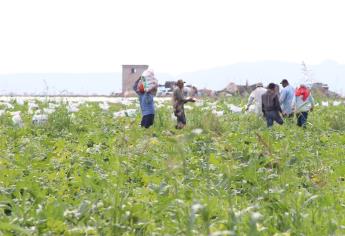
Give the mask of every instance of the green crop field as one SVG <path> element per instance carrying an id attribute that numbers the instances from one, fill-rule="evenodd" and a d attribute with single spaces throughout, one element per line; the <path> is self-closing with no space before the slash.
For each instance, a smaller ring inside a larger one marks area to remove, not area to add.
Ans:
<path id="1" fill-rule="evenodd" d="M 118 112 L 127 109 L 138 109 L 135 103 L 111 103 L 103 109 L 98 102 L 71 104 L 42 101 L 0 103 L 0 204 L 0 235 L 210 235 L 214 236 L 229 235 L 345 235 L 345 104 L 316 107 L 310 117 L 307 129 L 298 128 L 293 120 L 287 120 L 283 126 L 276 125 L 271 129 L 267 129 L 264 121 L 252 114 L 232 113 L 228 108 L 229 104 L 245 105 L 240 99 L 231 97 L 223 100 L 202 102 L 190 105 L 186 111 L 188 124 L 184 130 L 175 130 L 170 101 L 158 102 L 154 126 L 147 130 L 139 127 L 140 113 Z M 47 114 L 43 120 L 33 121 L 34 114 Z"/>

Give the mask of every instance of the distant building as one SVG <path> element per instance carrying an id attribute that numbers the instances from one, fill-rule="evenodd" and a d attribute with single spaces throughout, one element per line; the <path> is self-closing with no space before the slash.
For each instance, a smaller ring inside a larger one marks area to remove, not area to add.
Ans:
<path id="1" fill-rule="evenodd" d="M 216 91 L 215 91 L 208 89 L 201 89 L 199 90 L 198 91 L 198 96 L 205 97 L 212 97 L 216 96 Z"/>
<path id="2" fill-rule="evenodd" d="M 148 70 L 148 65 L 122 65 L 122 95 L 125 96 L 134 96 L 135 94 L 132 87 L 134 83 L 142 74 L 147 68 Z"/>
<path id="3" fill-rule="evenodd" d="M 321 83 L 317 82 L 319 83 L 315 83 L 311 84 L 310 88 L 311 87 L 313 89 L 319 89 L 324 91 L 328 91 L 329 90 L 329 86 L 327 84 Z"/>
<path id="4" fill-rule="evenodd" d="M 164 88 L 170 88 L 172 91 L 174 89 L 176 82 L 177 81 L 166 81 L 164 86 L 166 87 Z"/>
<path id="5" fill-rule="evenodd" d="M 156 96 L 168 96 L 172 95 L 172 91 L 174 91 L 170 88 L 166 88 L 164 85 L 160 85 L 159 84 L 158 89 Z"/>
<path id="6" fill-rule="evenodd" d="M 194 86 L 190 85 L 186 85 L 188 86 L 185 86 L 183 91 L 185 96 L 192 97 L 196 96 L 198 93 L 198 89 Z"/>

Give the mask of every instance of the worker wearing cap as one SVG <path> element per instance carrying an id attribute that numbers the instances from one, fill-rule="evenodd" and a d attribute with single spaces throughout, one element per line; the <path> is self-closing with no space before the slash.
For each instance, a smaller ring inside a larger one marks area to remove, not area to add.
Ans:
<path id="1" fill-rule="evenodd" d="M 184 109 L 184 104 L 188 102 L 194 102 L 196 101 L 192 98 L 185 99 L 183 90 L 184 86 L 184 83 L 186 83 L 182 80 L 178 80 L 176 84 L 176 87 L 173 94 L 173 101 L 174 115 L 175 115 L 177 119 L 177 123 L 176 128 L 178 129 L 182 129 L 186 124 L 186 119 Z"/>
<path id="2" fill-rule="evenodd" d="M 282 110 L 283 116 L 288 117 L 293 117 L 292 104 L 295 92 L 294 88 L 289 84 L 288 80 L 284 79 L 281 82 L 283 88 L 281 92 L 280 97 L 279 99 Z"/>
<path id="3" fill-rule="evenodd" d="M 253 105 L 254 107 L 253 112 L 261 116 L 263 115 L 262 110 L 262 95 L 268 91 L 264 88 L 262 83 L 257 83 L 254 91 L 252 91 L 249 97 L 248 102 L 246 106 L 246 111 L 248 111 L 250 107 L 251 106 Z"/>

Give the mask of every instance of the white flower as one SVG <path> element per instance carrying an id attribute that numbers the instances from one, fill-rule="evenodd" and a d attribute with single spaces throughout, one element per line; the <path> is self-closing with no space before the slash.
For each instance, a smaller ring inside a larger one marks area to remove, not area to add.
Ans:
<path id="1" fill-rule="evenodd" d="M 32 110 L 40 108 L 39 107 L 36 103 L 32 102 L 29 102 L 28 105 L 29 110 Z"/>
<path id="2" fill-rule="evenodd" d="M 277 178 L 280 176 L 274 173 L 272 175 L 271 173 L 268 177 L 267 175 L 267 179 L 272 179 Z"/>
<path id="3" fill-rule="evenodd" d="M 53 108 L 45 108 L 44 107 L 43 112 L 47 114 L 51 114 L 55 112 L 55 109 Z"/>
<path id="4" fill-rule="evenodd" d="M 48 106 L 50 109 L 55 109 L 59 107 L 60 105 L 59 104 L 49 103 Z"/>
<path id="5" fill-rule="evenodd" d="M 195 129 L 191 131 L 193 134 L 199 135 L 204 131 L 200 128 L 196 128 L 198 129 Z"/>
<path id="6" fill-rule="evenodd" d="M 7 102 L 3 102 L 2 104 L 8 108 L 6 109 L 12 109 L 15 107 L 13 105 Z"/>
<path id="7" fill-rule="evenodd" d="M 224 115 L 224 111 L 219 111 L 213 110 L 212 113 L 217 116 L 220 117 L 218 116 L 223 116 Z"/>
<path id="8" fill-rule="evenodd" d="M 21 105 L 22 107 L 24 104 L 24 100 L 19 98 L 16 99 L 17 104 Z"/>
<path id="9" fill-rule="evenodd" d="M 194 204 L 193 204 L 191 208 L 192 208 L 192 212 L 195 214 L 196 213 L 200 210 L 204 208 L 204 206 L 198 203 Z"/>
<path id="10" fill-rule="evenodd" d="M 262 214 L 261 214 L 258 212 L 253 212 L 251 215 L 251 217 L 252 221 L 256 222 L 263 218 Z"/>
<path id="11" fill-rule="evenodd" d="M 68 110 L 68 112 L 73 113 L 78 112 L 79 111 L 79 107 L 78 109 L 77 105 L 73 104 L 74 105 L 69 105 Z"/>
<path id="12" fill-rule="evenodd" d="M 308 199 L 306 200 L 304 204 L 305 204 L 305 205 L 318 198 L 319 196 L 318 195 L 314 195 L 312 196 Z"/>
<path id="13" fill-rule="evenodd" d="M 322 101 L 321 104 L 322 106 L 326 107 L 330 106 L 329 105 L 328 101 Z"/>
<path id="14" fill-rule="evenodd" d="M 333 104 L 334 106 L 338 106 L 342 103 L 339 101 L 334 101 Z"/>
<path id="15" fill-rule="evenodd" d="M 37 215 L 38 213 L 42 212 L 43 208 L 44 207 L 40 204 L 38 204 L 38 208 L 36 210 Z"/>
<path id="16" fill-rule="evenodd" d="M 12 120 L 14 124 L 15 125 L 21 127 L 23 127 L 23 122 L 20 115 L 20 111 L 18 114 L 14 114 L 12 118 Z"/>
<path id="17" fill-rule="evenodd" d="M 104 103 L 100 103 L 99 106 L 103 111 L 108 111 L 110 106 L 109 105 L 107 102 L 102 102 Z"/>
<path id="18" fill-rule="evenodd" d="M 47 122 L 48 120 L 48 115 L 44 114 L 40 115 L 34 115 L 32 119 L 33 124 L 43 124 Z"/>
<path id="19" fill-rule="evenodd" d="M 176 203 L 180 204 L 184 204 L 184 201 L 180 199 L 176 199 L 176 201 L 175 199 Z"/>
<path id="20" fill-rule="evenodd" d="M 257 223 L 256 226 L 257 230 L 260 232 L 267 230 L 269 228 L 262 226 L 262 225 Z"/>
<path id="21" fill-rule="evenodd" d="M 233 235 L 237 235 L 236 234 L 235 232 L 226 230 L 227 231 L 217 231 L 210 234 L 210 236 L 224 236 L 231 235 L 229 236 Z"/>

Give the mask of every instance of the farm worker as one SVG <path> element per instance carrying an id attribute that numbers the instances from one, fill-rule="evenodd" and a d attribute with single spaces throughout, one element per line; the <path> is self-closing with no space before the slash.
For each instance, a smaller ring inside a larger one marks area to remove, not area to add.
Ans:
<path id="1" fill-rule="evenodd" d="M 134 84 L 133 89 L 137 94 L 139 98 L 140 106 L 142 115 L 141 126 L 142 127 L 149 128 L 154 122 L 154 116 L 155 112 L 154 103 L 154 97 L 152 93 L 150 92 L 145 92 L 143 86 L 142 88 L 143 84 L 141 82 L 141 75 Z"/>
<path id="2" fill-rule="evenodd" d="M 262 95 L 262 111 L 265 117 L 267 122 L 267 126 L 269 127 L 273 126 L 274 121 L 281 125 L 284 123 L 282 119 L 280 114 L 282 111 L 280 105 L 278 96 L 275 91 L 276 91 L 276 86 L 273 82 L 268 85 L 267 91 L 266 93 Z"/>
<path id="3" fill-rule="evenodd" d="M 252 105 L 253 107 L 253 112 L 261 116 L 263 115 L 262 110 L 262 95 L 268 91 L 264 88 L 262 83 L 257 83 L 254 91 L 252 91 L 249 97 L 248 102 L 246 106 L 246 111 L 248 111 L 249 110 Z"/>
<path id="4" fill-rule="evenodd" d="M 298 126 L 306 128 L 306 125 L 309 111 L 312 111 L 314 107 L 314 100 L 309 89 L 306 86 L 302 84 L 296 89 L 294 99 L 293 97 L 292 106 L 297 118 L 297 124 Z"/>
<path id="5" fill-rule="evenodd" d="M 184 95 L 184 90 L 183 90 L 185 81 L 181 80 L 178 80 L 176 84 L 177 87 L 175 89 L 173 93 L 173 103 L 174 115 L 176 116 L 177 120 L 176 130 L 177 129 L 182 129 L 186 124 L 186 119 L 184 109 L 184 104 L 188 102 L 195 102 L 195 99 L 191 98 L 185 98 Z"/>
<path id="6" fill-rule="evenodd" d="M 283 88 L 280 95 L 279 101 L 283 112 L 283 116 L 289 117 L 293 117 L 292 105 L 292 101 L 294 97 L 295 91 L 293 87 L 289 84 L 288 80 L 284 79 L 281 82 Z"/>

